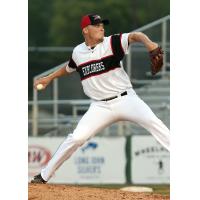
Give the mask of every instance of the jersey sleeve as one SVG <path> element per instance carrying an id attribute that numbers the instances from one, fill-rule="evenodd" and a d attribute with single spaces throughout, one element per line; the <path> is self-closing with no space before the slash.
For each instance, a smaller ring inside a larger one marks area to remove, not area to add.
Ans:
<path id="1" fill-rule="evenodd" d="M 73 58 L 73 54 L 71 57 L 72 58 L 70 58 L 68 63 L 66 67 L 66 71 L 70 73 L 74 72 L 75 70 L 76 72 L 77 66 Z"/>
<path id="2" fill-rule="evenodd" d="M 111 36 L 111 45 L 112 51 L 116 58 L 120 60 L 122 60 L 124 56 L 124 55 L 128 53 L 128 45 L 129 47 L 128 41 L 128 37 L 129 33 L 123 33 L 125 34 L 119 33 L 121 34 L 116 34 Z"/>
<path id="3" fill-rule="evenodd" d="M 129 43 L 128 42 L 128 37 L 130 33 L 125 33 L 121 34 L 121 45 L 125 54 L 129 53 L 128 52 Z"/>

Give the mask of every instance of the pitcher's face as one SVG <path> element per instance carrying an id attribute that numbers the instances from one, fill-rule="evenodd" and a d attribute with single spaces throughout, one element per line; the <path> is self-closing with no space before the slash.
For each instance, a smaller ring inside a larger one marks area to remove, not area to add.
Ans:
<path id="1" fill-rule="evenodd" d="M 93 25 L 89 25 L 86 27 L 88 31 L 88 37 L 93 40 L 98 42 L 103 41 L 104 35 L 105 34 L 104 25 L 103 23 L 98 23 L 100 24 Z"/>

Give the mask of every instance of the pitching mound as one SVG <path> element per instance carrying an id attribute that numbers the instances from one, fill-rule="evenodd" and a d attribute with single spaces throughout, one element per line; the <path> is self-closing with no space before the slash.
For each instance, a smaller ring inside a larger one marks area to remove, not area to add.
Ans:
<path id="1" fill-rule="evenodd" d="M 75 186 L 61 185 L 45 184 L 47 185 L 41 184 L 29 184 L 29 189 L 28 187 L 29 196 L 28 200 L 169 200 L 169 196 L 164 196 L 156 194 L 144 193 L 127 192 L 115 189 L 107 189 L 97 188 L 81 187 Z"/>

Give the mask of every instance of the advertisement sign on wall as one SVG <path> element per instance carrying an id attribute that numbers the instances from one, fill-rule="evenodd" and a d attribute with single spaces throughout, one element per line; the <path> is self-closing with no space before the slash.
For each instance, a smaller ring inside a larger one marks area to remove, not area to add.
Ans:
<path id="1" fill-rule="evenodd" d="M 125 171 L 126 160 L 125 149 L 125 138 L 123 137 L 118 138 L 100 137 L 95 137 L 89 141 L 84 145 L 77 150 L 56 172 L 54 176 L 50 179 L 49 183 L 122 183 L 122 184 L 126 182 Z M 34 175 L 40 172 L 40 171 L 45 165 L 65 138 L 29 138 L 29 180 Z"/>
<path id="2" fill-rule="evenodd" d="M 168 151 L 162 146 L 150 135 L 151 136 L 133 136 L 132 139 L 131 144 L 132 142 L 131 153 L 132 156 L 131 161 L 131 172 L 132 182 L 135 184 L 168 184 L 170 181 L 170 176 L 169 178 L 170 172 L 170 156 Z"/>

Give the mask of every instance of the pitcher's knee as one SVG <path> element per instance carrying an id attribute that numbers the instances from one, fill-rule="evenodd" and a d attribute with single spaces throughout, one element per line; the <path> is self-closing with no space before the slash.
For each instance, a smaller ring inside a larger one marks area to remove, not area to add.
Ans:
<path id="1" fill-rule="evenodd" d="M 80 146 L 82 146 L 89 138 L 91 134 L 91 131 L 87 129 L 89 128 L 86 126 L 81 126 L 81 128 L 79 128 L 79 127 L 74 130 L 72 136 L 72 138 L 74 142 L 75 143 Z"/>
<path id="2" fill-rule="evenodd" d="M 142 119 L 142 123 L 149 125 L 153 124 L 158 120 L 154 117 L 146 116 Z"/>
<path id="3" fill-rule="evenodd" d="M 163 123 L 160 119 L 155 116 L 156 117 L 146 117 L 141 121 L 141 125 L 147 127 L 158 127 L 162 125 Z"/>
<path id="4" fill-rule="evenodd" d="M 73 142 L 78 146 L 82 146 L 87 140 L 84 138 L 80 136 L 74 135 L 73 136 Z"/>

